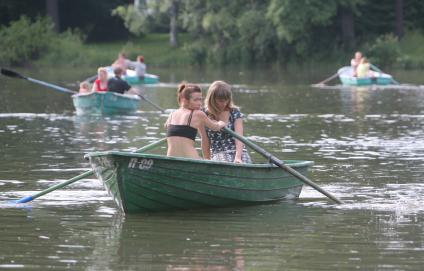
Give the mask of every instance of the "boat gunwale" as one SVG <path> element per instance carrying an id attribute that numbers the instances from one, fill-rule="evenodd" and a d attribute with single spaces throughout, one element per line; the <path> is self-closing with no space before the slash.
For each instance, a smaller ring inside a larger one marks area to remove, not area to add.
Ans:
<path id="1" fill-rule="evenodd" d="M 347 73 L 351 71 L 352 68 L 349 66 L 344 66 L 337 71 L 338 76 L 341 78 L 345 78 L 350 80 L 354 80 L 356 82 L 360 80 L 366 80 L 376 78 L 388 79 L 392 79 L 393 78 L 392 75 L 385 73 L 379 72 L 380 75 L 375 77 L 363 77 L 359 78 L 348 74 Z"/>
<path id="2" fill-rule="evenodd" d="M 266 164 L 262 163 L 261 164 L 253 163 L 235 163 L 229 162 L 208 160 L 200 159 L 196 159 L 181 157 L 174 157 L 162 155 L 143 153 L 128 152 L 120 151 L 105 151 L 101 152 L 91 152 L 84 155 L 85 158 L 99 157 L 102 156 L 117 156 L 137 158 L 145 158 L 165 160 L 183 162 L 189 162 L 197 164 L 223 165 L 232 167 L 253 168 L 277 168 L 277 166 L 271 163 Z M 281 160 L 286 164 L 291 167 L 298 167 L 313 166 L 314 162 L 305 160 Z"/>
<path id="3" fill-rule="evenodd" d="M 102 92 L 96 91 L 91 91 L 93 92 L 85 93 L 77 93 L 72 95 L 71 97 L 74 98 L 85 97 L 93 95 L 111 95 L 109 94 L 115 95 L 119 97 L 128 99 L 133 100 L 141 100 L 141 99 L 138 95 L 130 94 L 122 94 L 114 92 L 106 91 Z"/>

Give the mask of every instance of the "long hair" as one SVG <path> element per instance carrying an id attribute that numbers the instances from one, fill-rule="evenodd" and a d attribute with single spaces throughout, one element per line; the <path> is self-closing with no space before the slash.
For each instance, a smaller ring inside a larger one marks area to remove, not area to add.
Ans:
<path id="1" fill-rule="evenodd" d="M 182 82 L 178 87 L 177 92 L 177 100 L 178 104 L 181 104 L 181 99 L 184 98 L 187 100 L 188 100 L 191 98 L 191 94 L 196 92 L 201 93 L 201 91 L 200 87 L 194 84 Z"/>
<path id="2" fill-rule="evenodd" d="M 227 105 L 225 109 L 229 111 L 233 109 L 238 107 L 234 105 L 232 98 L 231 86 L 223 81 L 214 81 L 209 88 L 205 100 L 205 105 L 208 115 L 212 117 L 213 119 L 218 120 L 218 116 L 220 112 L 216 104 L 216 99 L 228 101 Z"/>

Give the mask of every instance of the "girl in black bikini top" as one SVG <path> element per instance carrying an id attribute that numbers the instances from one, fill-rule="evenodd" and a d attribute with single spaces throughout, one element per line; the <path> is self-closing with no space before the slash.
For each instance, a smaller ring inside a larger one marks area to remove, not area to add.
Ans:
<path id="1" fill-rule="evenodd" d="M 168 137 L 175 136 L 184 137 L 190 139 L 194 141 L 196 137 L 197 133 L 197 129 L 191 126 L 190 125 L 192 117 L 194 110 L 191 110 L 191 112 L 189 116 L 188 121 L 186 125 L 180 125 L 168 124 L 167 127 L 167 132 L 166 136 Z M 170 119 L 171 120 L 172 118 L 172 114 Z"/>

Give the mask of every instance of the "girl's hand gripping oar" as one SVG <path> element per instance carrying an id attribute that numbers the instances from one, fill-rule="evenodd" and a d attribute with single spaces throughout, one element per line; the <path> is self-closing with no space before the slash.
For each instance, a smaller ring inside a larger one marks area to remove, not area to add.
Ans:
<path id="1" fill-rule="evenodd" d="M 253 149 L 259 153 L 271 162 L 294 176 L 304 183 L 307 184 L 313 188 L 339 204 L 342 204 L 343 202 L 332 195 L 304 176 L 292 168 L 286 165 L 279 159 L 263 149 L 250 141 L 246 138 L 225 127 L 224 126 L 223 130 L 234 137 L 242 142 L 247 146 Z"/>
<path id="2" fill-rule="evenodd" d="M 64 182 L 50 187 L 38 193 L 31 196 L 27 196 L 20 199 L 16 201 L 13 202 L 16 203 L 26 203 L 46 194 L 58 189 L 70 184 L 94 174 L 94 170 L 90 170 L 86 172 L 72 178 Z M 166 137 L 157 141 L 147 145 L 135 151 L 136 152 L 144 152 L 149 150 L 161 144 L 166 141 Z"/>

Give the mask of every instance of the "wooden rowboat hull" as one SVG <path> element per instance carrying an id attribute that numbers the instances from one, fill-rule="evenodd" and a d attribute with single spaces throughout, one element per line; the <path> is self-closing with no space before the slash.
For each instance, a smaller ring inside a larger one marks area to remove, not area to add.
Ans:
<path id="1" fill-rule="evenodd" d="M 121 210 L 126 213 L 133 213 L 215 207 L 223 207 L 258 204 L 277 201 L 284 199 L 294 199 L 299 197 L 303 183 L 279 168 L 269 164 L 239 164 L 182 158 L 170 157 L 159 155 L 122 152 L 87 153 L 94 171 Z M 301 173 L 306 174 L 308 168 L 314 163 L 309 161 L 286 161 L 286 163 Z"/>
<path id="2" fill-rule="evenodd" d="M 393 84 L 393 79 L 391 75 L 383 73 L 375 72 L 374 73 L 375 76 L 371 77 L 358 78 L 353 76 L 352 69 L 349 65 L 338 70 L 338 72 L 339 78 L 343 85 L 356 86 L 382 85 L 386 85 Z"/>
<path id="3" fill-rule="evenodd" d="M 102 115 L 125 114 L 130 114 L 134 113 L 139 109 L 141 101 L 140 97 L 136 95 L 126 95 L 110 92 L 92 92 L 85 94 L 76 94 L 72 96 L 74 106 L 76 109 L 77 115 L 84 115 L 88 114 L 95 115 Z"/>

